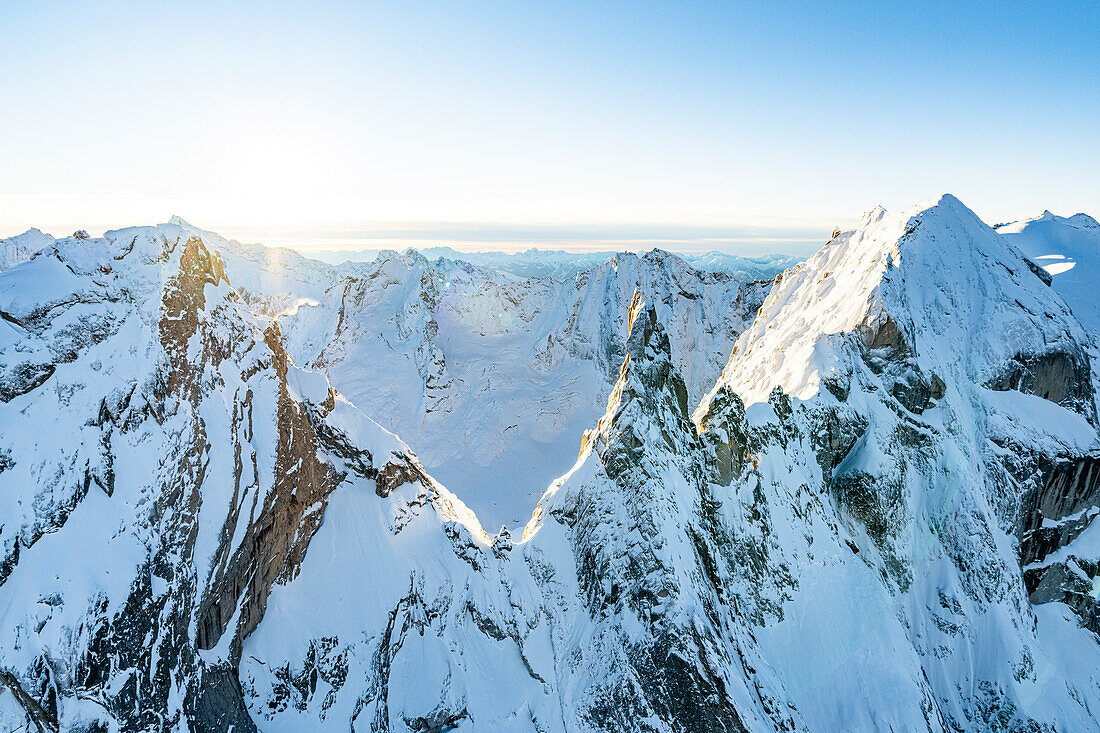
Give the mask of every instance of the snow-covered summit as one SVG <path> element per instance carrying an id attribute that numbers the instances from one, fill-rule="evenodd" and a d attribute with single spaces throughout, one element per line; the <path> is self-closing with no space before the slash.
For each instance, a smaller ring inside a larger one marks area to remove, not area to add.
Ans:
<path id="1" fill-rule="evenodd" d="M 29 259 L 37 252 L 55 241 L 53 237 L 34 227 L 21 234 L 6 238 L 0 239 L 0 271 L 5 270 Z"/>
<path id="2" fill-rule="evenodd" d="M 1084 327 L 1094 334 L 1100 334 L 1100 302 L 1095 296 L 1097 280 L 1100 276 L 1100 223 L 1087 214 L 1079 213 L 1069 217 L 1061 217 L 1047 210 L 1040 216 L 998 226 L 996 230 L 1018 247 L 1030 258 L 1046 270 L 1053 278 L 1053 287 L 1067 302 Z"/>
<path id="3" fill-rule="evenodd" d="M 718 385 L 727 385 L 749 403 L 764 401 L 776 385 L 800 399 L 808 399 L 836 374 L 843 372 L 850 357 L 843 349 L 843 334 L 857 333 L 869 349 L 891 349 L 907 355 L 943 380 L 951 374 L 991 386 L 1020 380 L 1042 382 L 1031 386 L 1057 402 L 1072 401 L 1091 412 L 1091 396 L 1080 392 L 1088 382 L 1088 360 L 1080 348 L 1085 333 L 1064 303 L 1033 270 L 1035 266 L 952 195 L 893 214 L 879 207 L 865 214 L 856 230 L 840 234 L 805 262 L 781 275 L 751 328 L 740 339 Z"/>

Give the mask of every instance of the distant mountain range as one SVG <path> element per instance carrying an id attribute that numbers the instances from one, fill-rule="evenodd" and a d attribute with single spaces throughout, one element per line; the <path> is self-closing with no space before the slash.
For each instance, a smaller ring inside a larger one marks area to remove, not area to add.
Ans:
<path id="1" fill-rule="evenodd" d="M 558 250 L 542 250 L 534 248 L 514 253 L 492 252 L 466 252 L 443 246 L 420 248 L 420 253 L 429 260 L 444 259 L 472 263 L 495 271 L 527 278 L 553 277 L 559 279 L 567 279 L 610 260 L 617 254 L 626 254 L 612 251 L 592 252 L 570 252 Z M 697 269 L 708 272 L 724 272 L 743 280 L 769 279 L 779 272 L 798 263 L 802 258 L 779 254 L 746 257 L 715 251 L 700 253 L 677 252 L 677 256 Z M 334 264 L 350 261 L 371 262 L 386 250 L 367 250 L 353 251 L 327 250 L 303 251 L 306 256 Z"/>

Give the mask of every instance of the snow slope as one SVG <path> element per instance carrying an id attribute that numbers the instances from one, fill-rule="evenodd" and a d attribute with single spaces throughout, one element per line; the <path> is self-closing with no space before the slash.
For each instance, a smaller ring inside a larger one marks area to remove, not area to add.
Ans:
<path id="1" fill-rule="evenodd" d="M 1100 273 L 1100 224 L 1089 215 L 1079 214 L 1069 217 L 1059 217 L 1046 210 L 1041 216 L 998 226 L 997 230 L 1053 276 L 1053 286 L 1067 302 L 1083 325 L 1094 333 L 1100 333 L 1100 303 L 1095 294 L 1095 284 Z"/>

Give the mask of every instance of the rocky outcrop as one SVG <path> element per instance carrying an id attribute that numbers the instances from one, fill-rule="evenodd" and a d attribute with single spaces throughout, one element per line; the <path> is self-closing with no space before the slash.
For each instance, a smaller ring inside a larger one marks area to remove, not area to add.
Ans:
<path id="1" fill-rule="evenodd" d="M 1065 604 L 1080 620 L 1082 626 L 1100 636 L 1100 606 L 1094 594 L 1094 578 L 1100 575 L 1100 570 L 1095 563 L 1088 563 L 1072 559 L 1067 562 L 1058 562 L 1045 567 L 1042 573 L 1030 573 L 1029 585 L 1034 584 L 1029 597 L 1032 603 L 1037 604 L 1056 602 Z"/>
<path id="2" fill-rule="evenodd" d="M 1100 511 L 1100 455 L 1088 455 L 1075 458 L 1068 458 L 1050 462 L 1043 472 L 1039 487 L 1022 498 L 1016 533 L 1020 543 L 1020 559 L 1022 566 L 1038 562 L 1056 550 L 1069 544 L 1088 526 Z"/>
<path id="3" fill-rule="evenodd" d="M 710 459 L 690 420 L 685 384 L 671 361 L 669 340 L 654 311 L 636 291 L 630 310 L 627 352 L 605 414 L 587 439 L 582 453 L 599 473 L 591 481 L 565 485 L 541 502 L 549 505 L 549 516 L 568 527 L 580 590 L 588 612 L 606 637 L 603 643 L 626 649 L 619 666 L 606 671 L 607 677 L 596 681 L 581 713 L 591 730 L 614 731 L 627 729 L 653 714 L 660 720 L 675 720 L 679 731 L 746 731 L 736 706 L 732 705 L 723 668 L 736 663 L 720 647 L 729 612 L 711 601 L 725 592 L 721 578 L 734 562 L 711 513 L 716 502 L 709 489 L 710 468 L 732 480 L 733 457 L 745 454 L 744 438 L 725 419 L 721 433 L 725 448 L 720 458 Z M 671 553 L 689 552 L 690 580 L 676 572 Z M 705 614 L 688 623 L 675 609 L 687 607 L 706 608 Z M 636 618 L 645 632 L 640 638 L 626 633 L 627 618 Z M 685 494 L 670 490 L 672 476 L 683 476 Z M 625 543 L 613 535 L 620 528 L 628 527 L 633 541 Z"/>
<path id="4" fill-rule="evenodd" d="M 1088 455 L 1044 462 L 1037 485 L 1022 498 L 1019 518 L 1016 529 L 1024 581 L 1032 603 L 1039 604 L 1054 602 L 1065 603 L 1078 617 L 1083 625 L 1100 635 L 1100 605 L 1094 591 L 1094 579 L 1100 576 L 1100 557 L 1093 548 L 1084 547 L 1078 550 L 1073 543 L 1082 533 L 1091 527 L 1100 512 L 1100 455 Z"/>
<path id="5" fill-rule="evenodd" d="M 37 363 L 28 361 L 17 364 L 6 370 L 0 379 L 0 402 L 8 402 L 41 386 L 54 373 L 56 366 L 51 363 Z"/>
<path id="6" fill-rule="evenodd" d="M 287 385 L 287 358 L 277 327 L 271 326 L 265 334 L 264 342 L 271 351 L 273 367 L 279 385 L 277 406 L 278 444 L 275 459 L 273 488 L 263 499 L 262 505 L 251 508 L 253 518 L 245 530 L 243 538 L 236 546 L 232 544 L 234 529 L 244 518 L 238 514 L 243 497 L 242 472 L 239 465 L 232 506 L 238 509 L 228 517 L 207 589 L 198 610 L 196 643 L 200 649 L 212 649 L 237 613 L 231 646 L 233 657 L 239 657 L 240 642 L 262 619 L 268 595 L 274 585 L 293 579 L 313 535 L 323 520 L 327 496 L 340 480 L 332 467 L 321 462 L 318 456 L 318 441 L 305 405 L 291 399 Z M 242 405 L 241 418 L 250 406 Z"/>
<path id="7" fill-rule="evenodd" d="M 224 280 L 228 285 L 220 255 L 211 253 L 200 239 L 191 236 L 183 245 L 179 260 L 178 272 L 166 281 L 162 301 L 162 315 L 159 322 L 160 341 L 171 363 L 167 388 L 171 391 L 181 390 L 186 400 L 197 400 L 199 387 L 195 380 L 196 361 L 188 352 L 190 341 L 198 329 L 200 313 L 206 308 L 205 285 L 210 284 L 216 286 Z M 173 253 L 180 243 L 165 244 L 160 257 L 166 257 Z M 215 358 L 221 357 L 215 350 L 205 355 Z"/>
<path id="8" fill-rule="evenodd" d="M 1036 354 L 1019 354 L 994 378 L 986 384 L 990 389 L 1003 391 L 1012 389 L 1035 395 L 1078 411 L 1083 411 L 1090 415 L 1093 411 L 1093 391 L 1091 379 L 1091 367 L 1087 353 L 1081 350 L 1074 352 L 1058 351 Z"/>

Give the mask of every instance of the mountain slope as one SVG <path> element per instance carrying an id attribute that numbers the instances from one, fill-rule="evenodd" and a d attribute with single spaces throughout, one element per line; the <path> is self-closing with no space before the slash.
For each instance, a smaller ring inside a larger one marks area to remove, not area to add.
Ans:
<path id="1" fill-rule="evenodd" d="M 998 226 L 997 230 L 1053 276 L 1053 286 L 1068 303 L 1082 324 L 1093 333 L 1100 333 L 1100 306 L 1095 295 L 1095 283 L 1100 265 L 1100 223 L 1085 214 L 1077 214 L 1071 217 L 1059 217 L 1047 211 L 1042 216 Z"/>
<path id="2" fill-rule="evenodd" d="M 227 282 L 222 257 L 174 225 L 114 232 L 99 240 L 61 239 L 33 260 L 1 274 L 3 445 L 0 542 L 1 667 L 5 675 L 0 718 L 15 725 L 30 708 L 47 729 L 174 728 L 185 723 L 197 730 L 252 729 L 234 670 L 242 640 L 261 622 L 272 585 L 293 578 L 322 519 L 328 494 L 343 483 L 364 484 L 381 493 L 393 484 L 428 481 L 405 445 L 355 411 L 319 377 L 291 366 L 274 323 L 254 318 Z M 477 526 L 472 516 L 455 503 L 453 513 Z"/>
<path id="3" fill-rule="evenodd" d="M 221 254 L 239 297 L 258 315 L 277 320 L 292 360 L 324 372 L 340 392 L 381 424 L 403 436 L 425 458 L 428 471 L 461 492 L 489 526 L 518 528 L 525 522 L 540 491 L 575 460 L 578 436 L 599 418 L 622 361 L 627 309 L 635 287 L 648 293 L 672 336 L 673 360 L 684 375 L 693 402 L 712 385 L 738 334 L 748 325 L 771 285 L 770 280 L 748 282 L 725 274 L 701 272 L 668 252 L 592 256 L 597 264 L 564 280 L 520 278 L 457 260 L 428 260 L 415 251 L 382 253 L 374 262 L 336 266 L 309 259 L 287 249 L 241 244 L 174 218 L 160 227 L 174 236 L 198 237 Z"/>
<path id="4" fill-rule="evenodd" d="M 1070 494 L 1085 508 L 1100 500 L 1087 468 L 1096 449 L 1095 408 L 1083 331 L 1065 306 L 1018 252 L 951 196 L 892 216 L 879 209 L 865 216 L 859 228 L 836 238 L 775 286 L 753 327 L 742 336 L 717 386 L 694 414 L 705 433 L 732 393 L 742 396 L 763 425 L 798 439 L 779 457 L 781 475 L 791 463 L 820 466 L 817 494 L 837 514 L 833 535 L 852 548 L 846 561 L 813 559 L 793 573 L 796 584 L 814 588 L 811 598 L 797 592 L 785 608 L 789 618 L 818 617 L 822 628 L 786 621 L 760 638 L 767 659 L 798 660 L 779 669 L 785 681 L 804 680 L 799 707 L 815 730 L 833 727 L 851 699 L 886 696 L 898 701 L 892 710 L 863 710 L 861 728 L 997 729 L 1094 727 L 1097 641 L 1083 628 L 1093 608 L 1064 583 L 1065 596 L 1081 608 L 1074 619 L 1061 604 L 1031 606 L 1028 601 L 1064 600 L 1061 590 L 1035 596 L 1035 580 L 1024 581 L 1021 564 L 1047 552 L 1035 530 L 1065 522 L 1051 496 Z M 813 657 L 837 660 L 829 686 L 794 650 L 814 649 Z M 814 540 L 808 555 L 819 556 L 823 532 L 803 530 L 793 519 L 794 535 Z M 1072 637 L 1080 655 L 1071 659 L 1059 647 Z M 771 530 L 787 537 L 778 520 L 773 505 Z M 1053 531 L 1052 544 L 1074 537 Z M 907 659 L 905 663 L 876 666 L 884 659 Z M 766 466 L 770 449 L 752 463 Z M 801 543 L 782 543 L 788 553 Z"/>
<path id="5" fill-rule="evenodd" d="M 586 436 L 576 466 L 547 490 L 519 542 L 504 532 L 488 544 L 457 526 L 421 518 L 418 511 L 389 515 L 347 492 L 315 539 L 299 577 L 273 592 L 269 613 L 245 646 L 241 672 L 246 696 L 265 730 L 296 730 L 320 726 L 370 725 L 379 730 L 654 731 L 800 729 L 798 713 L 785 704 L 781 682 L 770 672 L 731 593 L 742 542 L 730 544 L 717 520 L 707 450 L 689 421 L 685 385 L 670 358 L 670 342 L 654 311 L 635 293 L 629 313 L 627 352 L 604 416 Z M 360 597 L 353 589 L 370 586 L 370 597 Z"/>

